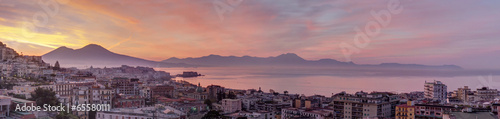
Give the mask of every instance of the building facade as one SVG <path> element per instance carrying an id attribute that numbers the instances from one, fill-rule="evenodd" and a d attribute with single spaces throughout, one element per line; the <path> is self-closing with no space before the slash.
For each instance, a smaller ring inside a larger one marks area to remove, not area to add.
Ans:
<path id="1" fill-rule="evenodd" d="M 282 109 L 281 114 L 281 119 L 289 119 L 298 118 L 303 119 L 301 118 L 308 119 L 333 119 L 334 117 L 334 110 L 330 109 L 308 109 L 289 108 L 284 108 L 286 109 Z"/>
<path id="2" fill-rule="evenodd" d="M 440 81 L 436 81 L 432 82 L 425 82 L 424 88 L 425 98 L 431 99 L 443 102 L 446 101 L 447 97 L 447 86 Z"/>
<path id="3" fill-rule="evenodd" d="M 226 113 L 233 113 L 241 110 L 242 108 L 241 106 L 242 104 L 240 99 L 223 99 L 221 104 L 223 109 L 223 112 Z"/>
<path id="4" fill-rule="evenodd" d="M 455 97 L 464 102 L 467 102 L 468 96 L 469 94 L 473 93 L 469 87 L 467 86 L 462 87 L 464 88 L 459 88 L 455 91 L 454 92 L 453 98 L 454 97 Z"/>
<path id="5" fill-rule="evenodd" d="M 342 118 L 346 119 L 355 118 L 386 118 L 393 117 L 395 112 L 395 108 L 399 102 L 399 96 L 389 93 L 383 93 L 373 92 L 369 94 L 365 92 L 358 92 L 354 94 L 348 94 L 344 92 L 336 94 L 332 97 L 333 99 L 333 104 L 335 112 L 335 118 Z"/>
<path id="6" fill-rule="evenodd" d="M 415 118 L 418 119 L 438 119 L 443 118 L 444 113 L 448 113 L 454 110 L 455 108 L 456 107 L 448 106 L 439 105 L 421 104 L 415 104 L 415 110 L 416 108 L 415 114 Z"/>
<path id="7" fill-rule="evenodd" d="M 396 106 L 396 112 L 395 119 L 415 119 L 415 107 L 410 100 L 409 102 L 408 100 L 407 104 L 400 105 Z"/>
<path id="8" fill-rule="evenodd" d="M 477 89 L 477 90 L 475 94 L 479 99 L 477 100 L 484 101 L 493 101 L 494 99 L 499 97 L 499 91 L 496 89 L 492 89 L 488 87 L 484 87 Z"/>

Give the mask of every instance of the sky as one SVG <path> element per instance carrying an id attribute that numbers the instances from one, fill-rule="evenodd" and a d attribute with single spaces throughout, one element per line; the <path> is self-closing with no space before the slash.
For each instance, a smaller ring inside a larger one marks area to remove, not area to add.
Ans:
<path id="1" fill-rule="evenodd" d="M 61 46 L 77 49 L 89 44 L 98 44 L 113 52 L 156 61 L 160 61 L 172 57 L 184 58 L 205 56 L 209 54 L 242 56 L 246 55 L 264 57 L 275 56 L 285 53 L 295 53 L 308 60 L 317 60 L 327 58 L 336 59 L 340 61 L 351 61 L 361 64 L 374 64 L 390 62 L 434 65 L 453 64 L 472 69 L 500 69 L 500 11 L 500 1 L 494 0 L 385 0 L 370 1 L 352 0 L 104 0 L 0 0 L 0 41 L 26 55 L 42 55 Z M 369 43 L 355 38 L 359 36 L 357 29 L 366 34 L 366 25 L 370 29 Z M 383 17 L 382 23 L 372 13 L 382 13 L 384 10 L 391 14 L 390 21 Z M 357 51 L 346 58 L 345 45 L 355 47 Z M 394 8 L 398 8 L 396 12 L 391 12 Z"/>

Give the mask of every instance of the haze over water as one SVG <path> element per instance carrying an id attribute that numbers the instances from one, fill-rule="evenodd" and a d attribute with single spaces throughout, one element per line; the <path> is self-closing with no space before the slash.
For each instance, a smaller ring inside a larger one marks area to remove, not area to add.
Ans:
<path id="1" fill-rule="evenodd" d="M 486 75 L 450 77 L 428 76 L 337 76 L 313 72 L 318 69 L 305 70 L 301 73 L 289 72 L 290 69 L 272 68 L 255 68 L 233 67 L 203 67 L 199 68 L 159 68 L 157 69 L 171 73 L 171 75 L 180 74 L 184 71 L 195 71 L 206 76 L 191 78 L 186 78 L 178 77 L 173 80 L 183 80 L 194 84 L 201 83 L 202 86 L 215 85 L 219 85 L 227 88 L 238 89 L 258 89 L 260 86 L 264 92 L 269 92 L 269 88 L 281 93 L 286 90 L 291 94 L 300 94 L 311 95 L 318 94 L 327 96 L 344 91 L 351 93 L 359 91 L 371 92 L 372 91 L 379 91 L 396 92 L 400 93 L 416 91 L 423 91 L 425 81 L 430 81 L 439 80 L 446 84 L 449 92 L 455 90 L 460 87 L 467 86 L 474 89 L 484 86 L 488 86 L 494 88 L 500 88 L 497 82 L 491 79 L 495 79 L 499 76 Z"/>

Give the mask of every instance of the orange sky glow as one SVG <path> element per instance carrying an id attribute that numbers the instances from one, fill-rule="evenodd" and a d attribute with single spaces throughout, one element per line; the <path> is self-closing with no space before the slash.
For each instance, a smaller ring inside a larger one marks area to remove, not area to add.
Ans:
<path id="1" fill-rule="evenodd" d="M 246 55 L 264 57 L 274 56 L 285 53 L 295 53 L 306 59 L 313 60 L 329 58 L 345 61 L 339 43 L 354 44 L 353 40 L 357 33 L 354 29 L 358 27 L 363 29 L 366 24 L 377 19 L 369 12 L 387 9 L 388 0 L 376 1 L 321 0 L 314 1 L 294 0 L 281 1 L 259 0 L 244 0 L 223 15 L 224 19 L 221 19 L 213 0 L 186 1 L 182 0 L 74 0 L 21 0 L 0 1 L 0 41 L 26 55 L 42 55 L 61 46 L 77 49 L 89 44 L 98 44 L 116 53 L 157 61 L 173 57 L 181 58 L 206 56 L 212 54 L 242 56 Z M 451 64 L 474 68 L 498 68 L 500 63 L 490 63 L 499 61 L 500 45 L 499 37 L 500 25 L 496 22 L 500 21 L 499 1 L 454 1 L 448 0 L 440 1 L 424 0 L 420 1 L 400 0 L 400 4 L 403 9 L 400 14 L 393 14 L 388 25 L 380 29 L 380 33 L 371 38 L 371 43 L 352 56 L 352 62 L 371 64 L 390 62 L 428 64 L 432 65 Z M 49 7 L 52 11 L 47 11 L 44 6 L 51 1 L 56 4 Z"/>

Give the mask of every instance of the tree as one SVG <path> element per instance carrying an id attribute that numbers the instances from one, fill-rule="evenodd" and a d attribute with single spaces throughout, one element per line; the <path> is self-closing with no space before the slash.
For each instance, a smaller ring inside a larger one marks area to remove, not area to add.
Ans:
<path id="1" fill-rule="evenodd" d="M 230 93 L 229 91 L 229 95 L 228 93 L 227 98 L 232 99 L 236 99 L 236 94 L 235 93 L 231 91 Z"/>
<path id="2" fill-rule="evenodd" d="M 277 92 L 272 93 L 277 96 L 278 95 L 280 94 Z"/>
<path id="3" fill-rule="evenodd" d="M 287 95 L 288 95 L 289 92 L 288 91 L 284 91 L 284 94 Z"/>
<path id="4" fill-rule="evenodd" d="M 210 111 L 201 118 L 203 119 L 222 119 L 223 117 L 218 111 L 212 110 Z"/>
<path id="5" fill-rule="evenodd" d="M 48 104 L 54 106 L 59 104 L 60 103 L 57 97 L 56 98 L 56 93 L 50 89 L 38 88 L 32 93 L 31 92 L 31 97 L 33 97 L 29 99 L 35 101 L 38 106 L 43 106 L 41 105 Z"/>
<path id="6" fill-rule="evenodd" d="M 219 101 L 223 99 L 226 99 L 226 93 L 224 92 L 218 92 L 217 95 L 217 100 L 215 101 Z"/>
<path id="7" fill-rule="evenodd" d="M 204 104 L 206 104 L 209 108 L 211 111 L 213 108 L 212 102 L 208 99 L 207 98 L 204 102 Z"/>
<path id="8" fill-rule="evenodd" d="M 19 94 L 15 94 L 10 92 L 6 94 L 8 94 L 8 95 L 13 97 L 16 98 L 23 99 L 27 99 L 25 95 Z"/>
<path id="9" fill-rule="evenodd" d="M 13 96 L 14 98 L 25 99 L 26 99 L 26 96 L 25 95 L 15 94 Z"/>

